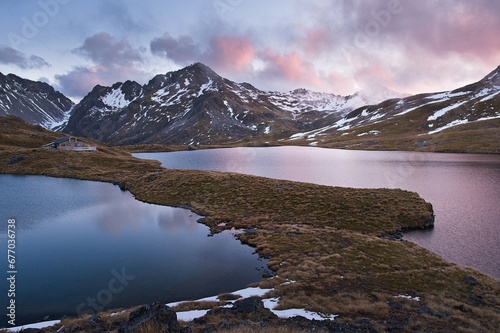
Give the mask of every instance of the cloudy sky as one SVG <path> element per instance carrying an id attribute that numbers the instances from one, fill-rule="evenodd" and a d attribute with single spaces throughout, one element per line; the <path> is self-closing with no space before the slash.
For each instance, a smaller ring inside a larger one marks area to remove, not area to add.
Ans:
<path id="1" fill-rule="evenodd" d="M 97 84 L 108 85 L 129 79 L 144 84 L 156 74 L 176 70 L 195 62 L 203 62 L 225 77 L 238 82 L 250 82 L 260 89 L 284 91 L 302 87 L 345 95 L 375 85 L 382 85 L 398 92 L 413 93 L 441 91 L 456 88 L 480 79 L 500 65 L 500 1 L 496 0 L 263 0 L 146 0 L 2 0 L 0 15 L 0 70 L 3 74 L 12 73 L 28 79 L 46 81 L 77 101 Z"/>

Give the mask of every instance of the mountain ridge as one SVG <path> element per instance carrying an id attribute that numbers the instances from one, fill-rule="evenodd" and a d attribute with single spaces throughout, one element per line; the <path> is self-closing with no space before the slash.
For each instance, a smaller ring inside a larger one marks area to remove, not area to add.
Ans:
<path id="1" fill-rule="evenodd" d="M 86 137 L 113 145 L 162 144 L 173 145 L 197 145 L 212 146 L 228 144 L 285 144 L 364 149 L 425 149 L 433 136 L 488 126 L 489 134 L 497 135 L 496 121 L 500 116 L 500 66 L 478 81 L 453 90 L 407 96 L 379 86 L 347 96 L 297 89 L 287 92 L 263 91 L 248 83 L 237 83 L 222 77 L 203 63 L 195 63 L 179 70 L 156 75 L 143 85 L 130 80 L 107 86 L 96 85 L 77 105 L 45 83 L 21 79 L 15 75 L 5 76 L 0 73 L 0 113 L 10 99 L 24 107 L 14 115 L 47 128 L 54 128 L 67 134 Z M 479 140 L 486 139 L 494 152 L 500 152 L 499 144 L 491 144 L 492 137 L 481 137 L 476 129 L 473 135 Z M 402 145 L 396 142 L 398 137 L 404 137 L 408 144 Z M 389 146 L 379 143 L 392 141 Z M 43 108 L 49 108 L 54 114 L 47 112 Z"/>
<path id="2" fill-rule="evenodd" d="M 418 150 L 463 151 L 472 152 L 476 151 L 500 153 L 500 66 L 480 80 L 463 87 L 448 91 L 415 95 L 400 99 L 387 100 L 377 105 L 364 106 L 351 112 L 336 122 L 312 131 L 293 134 L 286 143 L 309 144 L 330 147 L 341 147 L 355 149 L 391 149 Z"/>
<path id="3" fill-rule="evenodd" d="M 245 140 L 268 136 L 270 140 L 303 130 L 312 129 L 320 123 L 334 121 L 339 119 L 353 109 L 366 103 L 366 96 L 344 96 L 301 89 L 283 93 L 262 91 L 248 83 L 237 83 L 222 77 L 209 67 L 201 63 L 195 63 L 180 70 L 156 75 L 146 84 L 142 86 L 142 93 L 134 95 L 135 99 L 127 105 L 121 103 L 120 115 L 112 114 L 104 101 L 103 93 L 119 95 L 109 91 L 119 83 L 111 87 L 95 89 L 77 105 L 63 132 L 73 135 L 86 136 L 112 144 L 149 144 L 153 143 L 174 144 L 217 144 L 222 142 Z"/>
<path id="4" fill-rule="evenodd" d="M 65 121 L 74 105 L 72 101 L 47 83 L 24 79 L 14 74 L 5 75 L 0 72 L 0 115 L 11 115 L 16 116 L 30 123 L 42 125 L 44 127 L 51 128 Z"/>

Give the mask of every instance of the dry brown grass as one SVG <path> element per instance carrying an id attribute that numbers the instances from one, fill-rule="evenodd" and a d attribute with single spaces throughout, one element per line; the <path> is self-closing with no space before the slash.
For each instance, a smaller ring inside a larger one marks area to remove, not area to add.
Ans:
<path id="1" fill-rule="evenodd" d="M 161 328 L 163 327 L 158 323 L 154 322 L 149 322 L 145 324 L 144 324 L 137 328 L 136 332 L 139 333 L 169 333 L 165 330 Z"/>
<path id="2" fill-rule="evenodd" d="M 360 150 L 414 151 L 468 153 L 500 154 L 500 119 L 495 119 L 470 123 L 454 127 L 432 135 L 426 134 L 426 130 L 416 127 L 412 122 L 412 115 L 408 115 L 406 120 L 400 117 L 375 124 L 369 124 L 343 132 L 335 132 L 319 137 L 318 147 Z M 285 141 L 281 144 L 304 145 L 309 145 L 311 141 L 303 140 Z M 383 134 L 358 136 L 359 134 L 366 133 L 371 131 L 379 131 Z"/>
<path id="3" fill-rule="evenodd" d="M 188 301 L 186 302 L 182 302 L 178 304 L 175 306 L 171 307 L 172 310 L 178 312 L 197 310 L 208 310 L 223 306 L 227 304 L 227 302 L 221 301 L 222 302 L 210 301 Z"/>
<path id="4" fill-rule="evenodd" d="M 216 332 L 221 333 L 304 333 L 309 332 L 309 331 L 292 328 L 286 327 L 287 326 L 275 327 L 261 328 L 255 327 L 251 327 L 241 326 L 243 327 L 238 327 L 226 330 L 220 330 Z"/>

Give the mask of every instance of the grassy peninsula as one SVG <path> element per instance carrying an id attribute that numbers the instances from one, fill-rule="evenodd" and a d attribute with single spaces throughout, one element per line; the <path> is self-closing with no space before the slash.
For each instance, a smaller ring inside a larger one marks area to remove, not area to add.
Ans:
<path id="1" fill-rule="evenodd" d="M 262 178 L 231 173 L 163 169 L 158 162 L 137 159 L 119 147 L 112 148 L 89 140 L 84 140 L 98 147 L 98 152 L 51 151 L 40 147 L 61 135 L 25 123 L 14 117 L 0 117 L 0 173 L 74 178 L 114 183 L 134 194 L 140 200 L 156 204 L 186 207 L 206 217 L 202 220 L 214 233 L 227 228 L 253 229 L 238 236 L 242 241 L 256 248 L 257 253 L 269 258 L 269 265 L 276 275 L 261 282 L 260 287 L 274 287 L 273 296 L 280 297 L 279 309 L 302 308 L 321 313 L 338 315 L 335 321 L 349 323 L 364 322 L 376 331 L 431 332 L 496 332 L 500 330 L 500 282 L 475 270 L 459 267 L 412 243 L 385 237 L 401 230 L 427 227 L 433 220 L 432 206 L 415 193 L 401 190 L 340 188 Z M 182 323 L 190 326 L 193 332 L 200 332 L 207 323 L 218 325 L 213 317 L 204 323 Z M 395 297 L 399 295 L 419 297 L 419 301 Z"/>

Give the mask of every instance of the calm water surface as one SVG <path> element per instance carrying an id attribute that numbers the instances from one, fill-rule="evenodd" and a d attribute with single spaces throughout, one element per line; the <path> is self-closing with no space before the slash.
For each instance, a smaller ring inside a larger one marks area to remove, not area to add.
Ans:
<path id="1" fill-rule="evenodd" d="M 17 325 L 38 321 L 48 315 L 56 319 L 64 315 L 73 315 L 81 311 L 91 312 L 105 308 L 127 307 L 158 301 L 166 303 L 173 301 L 199 298 L 240 289 L 261 279 L 263 267 L 267 267 L 267 263 L 254 254 L 254 249 L 243 245 L 230 233 L 224 233 L 209 237 L 209 228 L 196 222 L 200 217 L 184 209 L 146 204 L 135 200 L 132 195 L 111 184 L 45 177 L 0 175 L 0 216 L 2 220 L 0 231 L 1 264 L 6 275 L 7 246 L 6 227 L 8 218 L 16 218 L 16 256 L 17 266 L 16 295 Z M 1 307 L 7 306 L 6 283 L 1 282 Z M 0 327 L 7 327 L 7 318 L 4 313 L 0 320 Z"/>
<path id="2" fill-rule="evenodd" d="M 439 254 L 448 260 L 467 266 L 473 267 L 500 279 L 500 156 L 482 155 L 401 152 L 377 152 L 340 150 L 304 147 L 275 147 L 273 148 L 238 148 L 166 153 L 154 153 L 134 154 L 138 157 L 160 160 L 164 166 L 169 168 L 231 171 L 274 178 L 308 182 L 326 185 L 342 186 L 362 188 L 400 188 L 417 192 L 422 197 L 433 204 L 436 217 L 435 228 L 431 231 L 406 233 L 404 238 L 415 242 Z"/>

